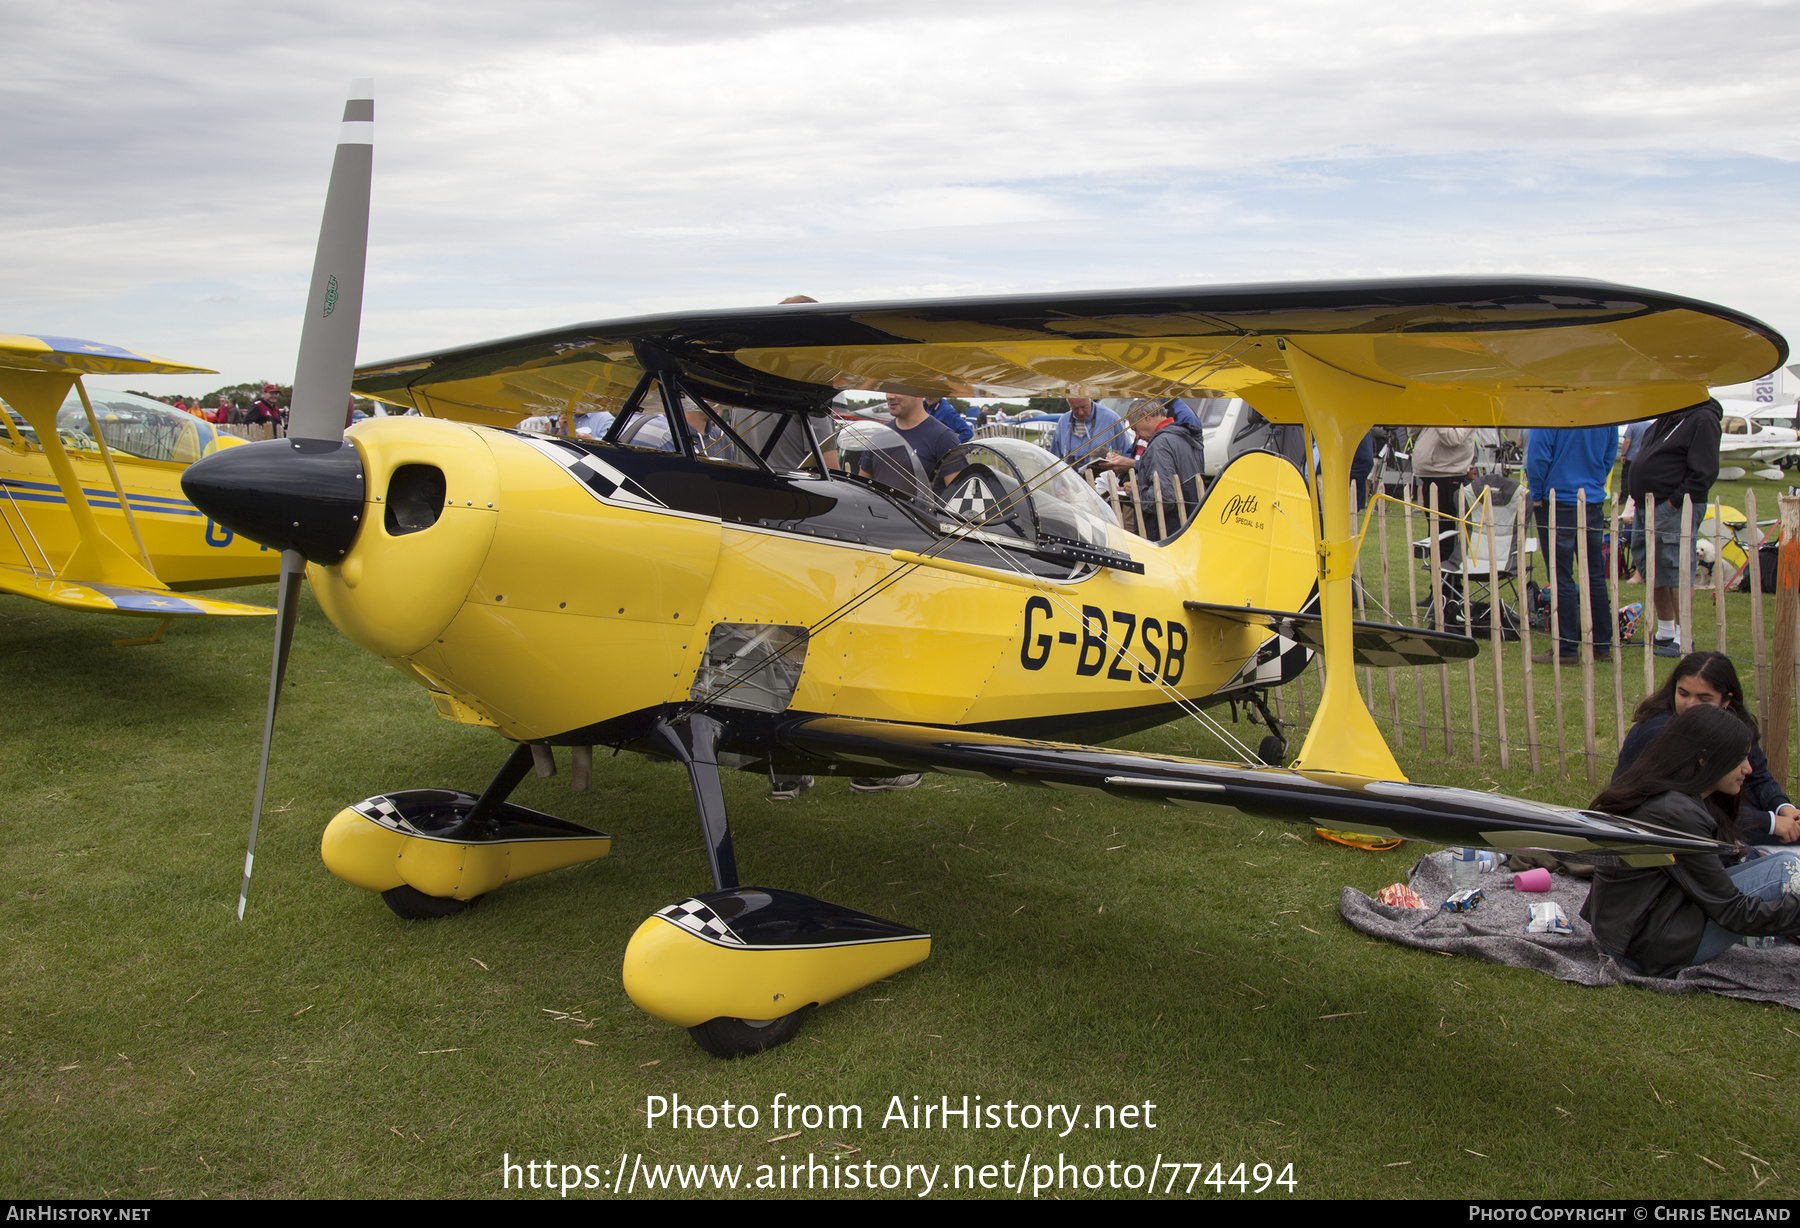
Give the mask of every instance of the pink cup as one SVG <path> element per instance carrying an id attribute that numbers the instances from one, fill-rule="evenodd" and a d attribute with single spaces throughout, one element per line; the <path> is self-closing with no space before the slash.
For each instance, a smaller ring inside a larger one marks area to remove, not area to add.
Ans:
<path id="1" fill-rule="evenodd" d="M 1547 892 L 1552 889 L 1553 881 L 1551 872 L 1545 868 L 1539 867 L 1513 875 L 1512 885 L 1515 890 L 1529 892 Z"/>

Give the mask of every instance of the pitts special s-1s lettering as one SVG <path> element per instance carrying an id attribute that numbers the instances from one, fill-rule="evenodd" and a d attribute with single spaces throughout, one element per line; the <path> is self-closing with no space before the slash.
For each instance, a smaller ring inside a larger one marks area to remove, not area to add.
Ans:
<path id="1" fill-rule="evenodd" d="M 228 529 L 285 552 L 281 618 L 288 635 L 300 571 L 340 631 L 417 681 L 449 719 L 491 726 L 514 747 L 482 796 L 415 788 L 360 802 L 330 821 L 321 848 L 331 869 L 412 916 L 451 913 L 500 883 L 606 853 L 607 837 L 506 802 L 535 758 L 569 746 L 581 786 L 598 745 L 679 761 L 690 775 L 713 887 L 653 914 L 627 947 L 623 982 L 635 1003 L 727 1057 L 786 1041 L 808 1011 L 926 957 L 929 934 L 783 889 L 739 884 L 719 770 L 863 774 L 938 770 L 1465 845 L 1545 848 L 1647 864 L 1712 843 L 1618 817 L 1404 780 L 1354 685 L 1355 661 L 1433 660 L 1474 650 L 1460 637 L 1353 622 L 1349 462 L 1356 443 L 1374 423 L 1582 426 L 1641 418 L 1705 400 L 1707 385 L 1746 381 L 1780 365 L 1787 345 L 1762 323 L 1706 303 L 1596 282 L 1510 278 L 1218 287 L 696 312 L 599 322 L 361 367 L 355 388 L 426 416 L 372 419 L 342 434 L 342 394 L 321 375 L 316 411 L 295 394 L 294 439 L 231 449 L 191 467 L 183 484 L 195 503 Z M 1157 543 L 1123 531 L 1080 478 L 1026 443 L 976 438 L 924 473 L 906 443 L 859 426 L 826 441 L 809 429 L 844 388 L 955 395 L 1178 396 L 1208 387 L 1246 398 L 1270 421 L 1305 424 L 1318 448 L 1317 500 L 1294 465 L 1267 452 L 1244 455 L 1220 475 L 1185 528 Z M 1089 744 L 1277 684 L 1309 647 L 1324 653 L 1325 689 L 1303 746 L 1287 766 L 1136 754 Z M 507 429 L 529 414 L 617 410 L 605 440 L 552 439 Z M 328 207 L 314 284 L 333 269 L 341 289 L 332 328 L 361 296 L 360 267 L 331 257 L 347 224 Z M 268 731 L 286 652 L 279 628 Z M 643 443 L 647 417 L 666 446 Z"/>

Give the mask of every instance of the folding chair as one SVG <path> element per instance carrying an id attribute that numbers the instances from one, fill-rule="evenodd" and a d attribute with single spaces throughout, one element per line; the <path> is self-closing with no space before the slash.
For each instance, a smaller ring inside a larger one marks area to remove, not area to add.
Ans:
<path id="1" fill-rule="evenodd" d="M 1522 612 L 1518 585 L 1522 559 L 1537 543 L 1525 536 L 1518 480 L 1494 474 L 1479 476 L 1470 486 L 1469 522 L 1462 557 L 1461 578 L 1470 603 L 1471 631 L 1479 638 L 1489 634 L 1490 604 L 1498 600 L 1503 639 L 1516 641 Z M 1492 551 L 1490 556 L 1490 522 L 1492 530 Z"/>

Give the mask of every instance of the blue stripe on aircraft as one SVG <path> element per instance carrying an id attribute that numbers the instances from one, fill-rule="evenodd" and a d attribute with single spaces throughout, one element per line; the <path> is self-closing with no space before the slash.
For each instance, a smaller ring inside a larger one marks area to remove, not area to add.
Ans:
<path id="1" fill-rule="evenodd" d="M 203 607 L 172 594 L 164 594 L 103 584 L 87 584 L 83 586 L 110 598 L 118 609 L 170 614 L 181 613 L 204 613 Z"/>
<path id="2" fill-rule="evenodd" d="M 114 345 L 67 337 L 37 335 L 36 339 L 43 342 L 59 353 L 74 355 L 90 355 L 143 361 L 142 355 Z"/>
<path id="3" fill-rule="evenodd" d="M 36 502 L 67 506 L 67 500 L 56 485 L 0 478 L 0 484 L 14 489 L 12 498 L 24 502 Z M 190 502 L 176 498 L 141 495 L 128 495 L 133 511 L 199 517 L 204 517 Z M 82 488 L 91 506 L 106 510 L 119 510 L 120 505 L 114 492 Z"/>

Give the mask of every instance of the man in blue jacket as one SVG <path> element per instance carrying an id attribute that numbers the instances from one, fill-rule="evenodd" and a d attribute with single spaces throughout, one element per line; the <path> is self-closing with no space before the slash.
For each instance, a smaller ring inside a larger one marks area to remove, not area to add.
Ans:
<path id="1" fill-rule="evenodd" d="M 1562 663 L 1569 664 L 1579 660 L 1580 631 L 1579 592 L 1575 578 L 1577 551 L 1577 497 L 1585 501 L 1588 565 L 1587 583 L 1590 597 L 1595 660 L 1610 660 L 1612 644 L 1612 613 L 1605 580 L 1602 553 L 1606 483 L 1618 452 L 1618 428 L 1610 426 L 1579 429 L 1536 428 L 1530 431 L 1526 459 L 1526 478 L 1540 527 L 1547 524 L 1547 500 L 1553 497 L 1556 503 L 1555 567 L 1558 599 L 1559 646 Z M 1548 664 L 1552 658 L 1549 652 L 1533 657 L 1537 663 Z"/>
<path id="2" fill-rule="evenodd" d="M 959 443 L 968 443 L 973 435 L 973 428 L 949 400 L 942 397 L 925 397 L 924 402 L 926 413 L 956 433 Z"/>

